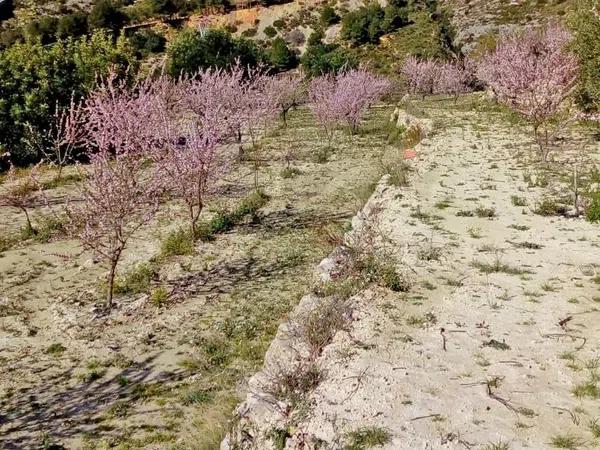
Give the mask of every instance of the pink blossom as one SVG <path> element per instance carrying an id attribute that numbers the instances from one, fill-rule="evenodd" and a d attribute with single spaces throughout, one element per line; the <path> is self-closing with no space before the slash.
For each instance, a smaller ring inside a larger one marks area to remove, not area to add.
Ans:
<path id="1" fill-rule="evenodd" d="M 520 36 L 511 36 L 500 41 L 496 49 L 485 57 L 478 68 L 478 77 L 487 83 L 500 101 L 525 116 L 533 126 L 536 139 L 540 148 L 543 161 L 547 158 L 550 140 L 560 129 L 552 124 L 559 125 L 564 122 L 558 119 L 572 116 L 568 101 L 576 84 L 578 72 L 578 62 L 576 56 L 567 49 L 572 37 L 570 33 L 560 26 L 555 25 L 543 30 L 531 30 Z"/>

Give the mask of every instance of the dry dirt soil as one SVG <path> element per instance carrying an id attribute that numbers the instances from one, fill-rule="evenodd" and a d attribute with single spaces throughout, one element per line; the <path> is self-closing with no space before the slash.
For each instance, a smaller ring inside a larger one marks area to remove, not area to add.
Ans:
<path id="1" fill-rule="evenodd" d="M 575 154 L 583 152 L 597 164 L 599 144 L 584 145 L 581 129 L 565 140 L 578 144 L 562 146 L 550 164 L 539 164 L 525 131 L 498 112 L 443 107 L 432 103 L 420 111 L 436 121 L 438 132 L 420 144 L 409 186 L 397 188 L 385 177 L 356 221 L 351 241 L 375 241 L 373 252 L 382 252 L 412 278 L 412 289 L 401 294 L 372 285 L 352 297 L 347 312 L 351 317 L 350 324 L 336 334 L 307 372 L 318 382 L 306 381 L 305 397 L 293 396 L 280 386 L 304 386 L 288 372 L 306 355 L 305 342 L 298 339 L 298 323 L 327 299 L 306 296 L 291 323 L 282 327 L 267 355 L 265 368 L 251 380 L 248 400 L 237 409 L 241 427 L 221 448 L 236 448 L 279 449 L 319 448 L 352 450 L 369 448 L 400 449 L 600 449 L 600 258 L 600 227 L 581 218 L 542 215 L 540 209 L 549 196 L 567 201 L 571 195 L 566 178 L 560 178 L 560 167 L 567 171 Z"/>

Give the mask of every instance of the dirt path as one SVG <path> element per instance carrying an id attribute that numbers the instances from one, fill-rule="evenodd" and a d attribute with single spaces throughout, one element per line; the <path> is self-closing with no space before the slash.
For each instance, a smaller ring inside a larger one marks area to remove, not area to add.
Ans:
<path id="1" fill-rule="evenodd" d="M 546 189 L 532 186 L 523 160 L 515 156 L 526 138 L 517 131 L 492 120 L 481 127 L 475 114 L 462 115 L 436 136 L 423 142 L 410 187 L 400 188 L 385 186 L 369 200 L 369 218 L 403 266 L 410 268 L 415 283 L 410 292 L 402 294 L 372 287 L 354 297 L 354 320 L 348 332 L 339 332 L 317 361 L 324 379 L 310 395 L 310 411 L 289 427 L 291 415 L 271 410 L 253 421 L 272 433 L 257 448 L 273 446 L 273 430 L 287 430 L 286 449 L 300 448 L 300 442 L 321 448 L 360 449 L 382 444 L 385 449 L 499 449 L 599 448 L 600 369 L 600 294 L 598 284 L 600 228 L 581 219 L 537 216 L 533 211 Z M 276 347 L 268 361 L 276 360 Z"/>

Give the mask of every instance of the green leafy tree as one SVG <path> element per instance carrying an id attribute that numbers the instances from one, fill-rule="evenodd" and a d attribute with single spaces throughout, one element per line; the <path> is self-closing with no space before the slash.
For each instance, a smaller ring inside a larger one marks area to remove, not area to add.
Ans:
<path id="1" fill-rule="evenodd" d="M 575 52 L 578 56 L 580 64 L 580 72 L 577 93 L 577 100 L 582 109 L 587 112 L 596 112 L 600 111 L 600 6 L 595 0 L 579 0 L 577 6 L 575 15 L 571 18 L 571 27 L 575 37 L 573 45 Z"/>
<path id="2" fill-rule="evenodd" d="M 60 40 L 68 37 L 77 37 L 85 35 L 88 31 L 87 18 L 87 14 L 80 12 L 77 12 L 65 15 L 60 18 L 57 25 L 56 35 Z"/>
<path id="3" fill-rule="evenodd" d="M 320 44 L 308 46 L 304 54 L 301 59 L 302 66 L 307 76 L 312 77 L 318 76 L 329 73 L 336 73 L 343 69 L 355 68 L 358 64 L 356 58 L 349 52 L 340 46 L 333 44 Z"/>
<path id="4" fill-rule="evenodd" d="M 149 54 L 161 52 L 165 49 L 166 41 L 165 37 L 161 34 L 149 29 L 145 29 L 136 32 L 129 38 L 131 43 L 140 56 L 145 56 Z"/>
<path id="5" fill-rule="evenodd" d="M 268 59 L 273 68 L 279 71 L 283 71 L 288 70 L 296 66 L 298 62 L 296 54 L 291 50 L 282 38 L 279 37 L 274 39 L 267 54 Z"/>
<path id="6" fill-rule="evenodd" d="M 379 5 L 375 3 L 360 8 L 347 14 L 343 17 L 342 24 L 341 37 L 354 46 L 370 43 L 374 44 L 378 43 L 380 37 L 385 34 L 393 31 L 408 24 L 408 9 L 403 6 L 399 6 L 391 4 L 383 8 Z"/>
<path id="7" fill-rule="evenodd" d="M 126 21 L 126 16 L 121 11 L 119 7 L 111 0 L 97 0 L 92 9 L 88 17 L 88 24 L 90 29 L 98 29 L 102 28 L 117 31 L 123 27 Z"/>
<path id="8" fill-rule="evenodd" d="M 276 36 L 277 34 L 277 30 L 272 26 L 267 26 L 263 31 L 265 35 L 269 38 L 272 38 Z"/>
<path id="9" fill-rule="evenodd" d="M 173 76 L 177 76 L 183 73 L 191 74 L 202 68 L 213 67 L 228 67 L 239 61 L 242 66 L 254 66 L 264 60 L 264 53 L 251 41 L 244 38 L 236 38 L 224 30 L 209 30 L 205 31 L 190 29 L 186 29 L 180 33 L 169 47 L 168 52 L 168 72 Z"/>
<path id="10" fill-rule="evenodd" d="M 54 42 L 56 39 L 56 35 L 58 20 L 56 17 L 46 16 L 30 22 L 25 27 L 25 35 L 28 40 L 34 41 L 38 40 L 45 45 Z"/>
<path id="11" fill-rule="evenodd" d="M 325 27 L 327 27 L 337 23 L 340 21 L 340 16 L 338 15 L 333 7 L 329 5 L 325 5 L 321 10 L 320 19 L 321 24 Z"/>
<path id="12" fill-rule="evenodd" d="M 112 37 L 103 32 L 98 32 L 89 37 L 74 40 L 70 39 L 45 46 L 38 42 L 17 43 L 0 53 L 0 147 L 1 151 L 9 151 L 12 164 L 23 165 L 39 161 L 42 155 L 43 146 L 48 145 L 45 138 L 55 110 L 68 105 L 72 95 L 78 99 L 93 86 L 97 76 L 106 73 L 109 66 L 115 66 L 119 72 L 133 76 L 136 68 L 134 54 L 123 37 L 114 41 Z"/>

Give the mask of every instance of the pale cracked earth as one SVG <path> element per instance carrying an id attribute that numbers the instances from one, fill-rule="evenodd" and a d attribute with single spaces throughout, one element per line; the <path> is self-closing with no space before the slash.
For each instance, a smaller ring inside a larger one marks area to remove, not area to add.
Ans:
<path id="1" fill-rule="evenodd" d="M 363 211 L 367 222 L 373 223 L 402 266 L 408 269 L 415 284 L 409 293 L 401 294 L 374 287 L 354 297 L 353 321 L 348 331 L 340 331 L 318 360 L 325 378 L 310 395 L 310 411 L 289 429 L 285 449 L 313 448 L 311 442 L 335 449 L 371 447 L 349 447 L 348 433 L 369 429 L 384 430 L 390 435 L 383 449 L 503 449 L 600 448 L 598 423 L 600 404 L 598 368 L 600 364 L 600 291 L 594 279 L 600 267 L 600 228 L 581 219 L 537 216 L 533 211 L 547 188 L 535 187 L 536 179 L 529 179 L 530 167 L 524 160 L 530 150 L 521 132 L 490 120 L 482 131 L 471 124 L 477 118 L 470 116 L 471 125 L 447 127 L 422 143 L 409 186 L 399 188 L 386 184 L 385 177 Z M 257 448 L 274 448 L 272 430 L 286 428 L 289 418 L 272 408 L 256 405 L 265 372 L 252 379 L 253 392 L 241 408 L 250 426 L 272 436 L 254 441 Z M 280 348 L 286 332 L 284 326 L 267 357 L 266 372 L 290 360 Z M 468 216 L 465 212 L 480 208 L 494 208 L 494 217 Z M 513 196 L 522 197 L 516 202 L 526 206 L 515 206 Z"/>

